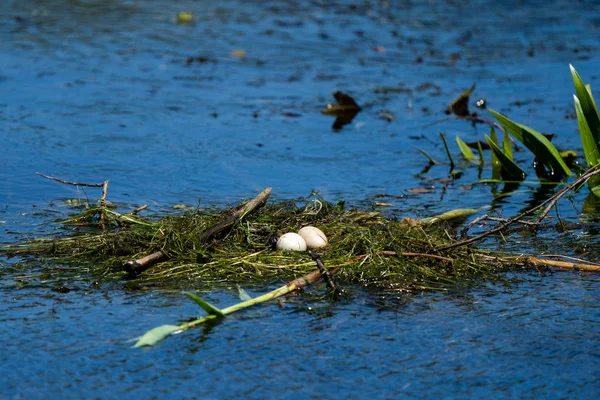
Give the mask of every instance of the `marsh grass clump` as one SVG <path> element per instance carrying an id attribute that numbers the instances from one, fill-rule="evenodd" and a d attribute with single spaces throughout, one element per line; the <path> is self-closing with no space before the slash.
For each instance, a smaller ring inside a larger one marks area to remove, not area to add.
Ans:
<path id="1" fill-rule="evenodd" d="M 202 240 L 203 233 L 223 220 L 230 212 L 195 210 L 179 215 L 166 216 L 153 221 L 129 218 L 127 224 L 115 219 L 105 231 L 98 228 L 75 228 L 69 236 L 38 240 L 2 248 L 1 252 L 10 255 L 32 255 L 48 264 L 85 268 L 93 275 L 124 277 L 123 266 L 126 262 L 158 251 L 165 255 L 163 260 L 134 278 L 140 283 L 157 285 L 196 281 L 206 284 L 222 282 L 235 283 L 284 281 L 301 276 L 315 269 L 315 261 L 305 252 L 282 252 L 273 250 L 273 240 L 285 232 L 295 232 L 307 225 L 317 226 L 327 234 L 330 244 L 318 253 L 328 268 L 337 268 L 335 279 L 337 283 L 403 290 L 437 290 L 472 284 L 475 279 L 496 278 L 497 263 L 470 247 L 461 247 L 441 253 L 434 249 L 452 242 L 452 228 L 446 224 L 427 225 L 411 221 L 397 221 L 383 218 L 379 212 L 346 209 L 343 203 L 332 204 L 313 196 L 303 204 L 293 201 L 265 205 L 244 216 L 223 233 L 208 240 Z M 87 209 L 86 216 L 94 215 Z"/>

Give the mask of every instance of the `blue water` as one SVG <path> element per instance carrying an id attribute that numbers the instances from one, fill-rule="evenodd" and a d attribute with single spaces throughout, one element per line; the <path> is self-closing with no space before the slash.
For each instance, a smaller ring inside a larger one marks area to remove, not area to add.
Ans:
<path id="1" fill-rule="evenodd" d="M 509 216 L 544 197 L 536 183 L 522 185 L 516 194 L 494 201 L 490 186 L 476 185 L 477 167 L 467 167 L 463 178 L 448 183 L 446 164 L 422 173 L 427 161 L 413 149 L 420 146 L 441 161 L 446 160 L 437 132 L 447 133 L 456 158 L 455 134 L 468 141 L 480 139 L 489 128 L 460 121 L 442 121 L 446 104 L 476 82 L 475 97 L 542 132 L 557 132 L 557 147 L 580 149 L 573 109 L 569 62 L 596 88 L 598 80 L 600 9 L 594 2 L 547 1 L 543 2 L 397 2 L 153 1 L 6 1 L 0 12 L 0 131 L 3 151 L 0 160 L 0 242 L 12 242 L 58 230 L 48 222 L 65 213 L 64 198 L 99 197 L 97 189 L 81 190 L 37 177 L 35 171 L 82 182 L 110 181 L 108 198 L 126 208 L 148 204 L 151 212 L 169 211 L 175 203 L 226 206 L 271 185 L 275 199 L 298 198 L 317 188 L 325 198 L 370 208 L 376 200 L 393 204 L 387 211 L 396 216 L 427 216 L 454 208 L 491 205 Z M 61 281 L 36 278 L 36 270 L 13 269 L 14 260 L 0 260 L 0 398 L 160 398 L 291 397 L 299 394 L 322 398 L 407 397 L 455 398 L 504 397 L 594 398 L 598 396 L 598 275 L 569 272 L 546 275 L 524 274 L 509 288 L 490 284 L 459 295 L 424 294 L 380 308 L 382 294 L 364 293 L 355 287 L 350 301 L 331 304 L 310 298 L 291 298 L 283 310 L 273 303 L 243 312 L 206 331 L 200 329 L 170 338 L 151 350 L 131 350 L 129 341 L 153 326 L 194 317 L 199 311 L 177 291 L 131 291 L 116 281 L 90 287 L 91 276 L 63 283 L 74 290 L 63 294 L 52 291 Z M 517 252 L 558 252 L 597 260 L 598 218 L 588 209 L 582 214 L 584 190 L 559 208 L 564 219 L 585 224 L 561 235 L 546 231 L 538 241 L 517 237 L 504 247 Z M 337 89 L 353 95 L 364 110 L 338 133 L 331 130 L 333 118 L 319 114 Z M 202 296 L 220 305 L 236 303 L 236 289 L 221 287 Z M 175 24 L 175 15 L 183 9 L 194 12 L 195 24 Z M 377 87 L 405 87 L 409 92 L 381 94 Z M 524 151 L 515 155 L 526 166 L 531 160 Z M 391 123 L 379 116 L 383 111 L 396 117 Z M 241 59 L 230 52 L 243 49 L 247 57 Z M 273 287 L 250 288 L 256 295 Z M 412 188 L 432 189 L 417 195 Z"/>

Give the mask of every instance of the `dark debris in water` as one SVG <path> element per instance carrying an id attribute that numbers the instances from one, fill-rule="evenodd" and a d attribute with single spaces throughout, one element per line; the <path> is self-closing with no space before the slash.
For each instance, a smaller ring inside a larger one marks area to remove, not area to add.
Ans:
<path id="1" fill-rule="evenodd" d="M 467 117 L 472 116 L 469 111 L 469 105 L 468 105 L 470 97 L 472 93 L 475 88 L 475 83 L 473 86 L 465 91 L 448 105 L 447 114 L 453 114 L 460 117 Z"/>
<path id="2" fill-rule="evenodd" d="M 330 115 L 336 118 L 332 127 L 333 131 L 339 131 L 346 125 L 351 123 L 355 116 L 361 111 L 361 107 L 357 103 L 352 97 L 340 91 L 333 92 L 333 94 L 338 104 L 329 104 L 321 111 L 325 115 Z"/>

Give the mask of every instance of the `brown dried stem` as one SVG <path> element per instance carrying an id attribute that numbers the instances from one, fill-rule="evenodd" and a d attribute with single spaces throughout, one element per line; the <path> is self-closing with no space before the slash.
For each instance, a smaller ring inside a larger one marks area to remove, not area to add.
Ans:
<path id="1" fill-rule="evenodd" d="M 311 257 L 316 263 L 319 269 L 321 275 L 325 281 L 327 285 L 332 291 L 336 291 L 336 286 L 328 272 L 319 254 L 312 252 L 309 251 L 308 253 Z"/>
<path id="2" fill-rule="evenodd" d="M 437 248 L 438 251 L 447 250 L 454 248 L 465 246 L 483 239 L 495 233 L 502 231 L 514 223 L 544 207 L 546 207 L 536 222 L 536 227 L 538 226 L 558 200 L 574 188 L 582 184 L 592 176 L 600 174 L 600 163 L 587 171 L 547 200 L 515 217 L 509 219 L 505 222 L 477 236 Z"/>
<path id="3" fill-rule="evenodd" d="M 556 260 L 549 260 L 541 258 L 530 256 L 519 256 L 513 258 L 515 262 L 523 262 L 531 264 L 538 266 L 553 267 L 570 270 L 577 270 L 595 272 L 600 271 L 600 265 L 596 264 L 582 263 L 569 262 Z"/>
<path id="4" fill-rule="evenodd" d="M 67 181 L 62 179 L 50 176 L 37 172 L 36 173 L 36 174 L 50 180 L 52 180 L 65 184 L 77 186 L 94 187 L 103 187 L 103 198 L 107 197 L 106 196 L 106 193 L 109 181 L 107 180 L 102 183 L 87 183 Z"/>

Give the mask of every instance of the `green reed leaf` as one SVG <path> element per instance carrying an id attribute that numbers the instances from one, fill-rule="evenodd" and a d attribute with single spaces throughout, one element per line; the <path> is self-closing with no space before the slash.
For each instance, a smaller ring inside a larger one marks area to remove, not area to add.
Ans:
<path id="1" fill-rule="evenodd" d="M 185 295 L 197 304 L 209 314 L 214 315 L 220 317 L 224 317 L 224 315 L 222 311 L 216 307 L 209 303 L 203 300 L 197 296 L 193 294 L 189 293 L 185 293 Z"/>
<path id="2" fill-rule="evenodd" d="M 489 136 L 485 135 L 485 138 L 492 152 L 495 156 L 498 163 L 500 164 L 501 168 L 500 174 L 504 180 L 522 180 L 526 177 L 526 173 L 515 163 L 511 159 L 506 156 L 498 146 Z"/>
<path id="3" fill-rule="evenodd" d="M 460 137 L 456 136 L 456 141 L 461 151 L 463 156 L 466 160 L 470 162 L 473 161 L 474 157 L 474 153 L 473 152 L 470 148 Z"/>

